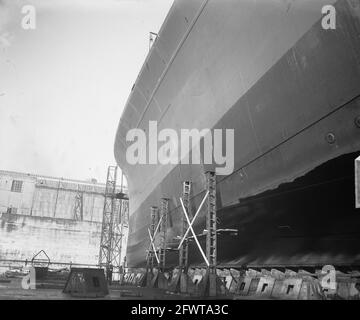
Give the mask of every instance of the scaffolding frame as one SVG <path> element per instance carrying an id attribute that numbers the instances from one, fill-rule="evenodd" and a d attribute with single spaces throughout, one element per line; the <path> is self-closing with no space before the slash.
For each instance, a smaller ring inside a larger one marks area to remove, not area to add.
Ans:
<path id="1" fill-rule="evenodd" d="M 187 273 L 188 265 L 188 255 L 189 245 L 187 237 L 185 234 L 188 228 L 188 224 L 186 219 L 184 215 L 183 214 L 181 219 L 182 221 L 181 238 L 184 238 L 183 242 L 179 249 L 179 266 L 181 271 L 185 273 Z M 190 209 L 190 200 L 191 186 L 191 182 L 189 181 L 184 181 L 183 183 L 183 187 L 182 196 L 184 207 L 190 219 L 192 217 Z"/>
<path id="2" fill-rule="evenodd" d="M 166 267 L 166 260 L 167 240 L 167 231 L 168 215 L 169 203 L 169 199 L 165 198 L 161 198 L 161 223 L 160 232 L 161 230 L 160 237 L 160 241 L 159 260 L 159 264 L 160 270 L 164 272 Z"/>
<path id="3" fill-rule="evenodd" d="M 186 232 L 182 231 L 182 237 L 178 248 L 180 251 L 182 247 L 187 239 L 187 234 L 191 232 L 199 250 L 207 267 L 202 295 L 212 297 L 216 296 L 219 291 L 220 282 L 216 272 L 217 262 L 217 226 L 216 201 L 216 172 L 208 171 L 205 173 L 206 177 L 206 187 L 207 191 L 199 207 L 192 220 L 190 220 L 189 215 L 188 208 L 185 207 L 186 201 L 184 196 L 188 196 L 188 195 L 183 188 L 183 195 L 184 199 L 180 198 L 181 206 L 182 204 L 183 214 L 186 219 L 187 224 L 187 228 Z M 200 212 L 206 200 L 206 249 L 205 253 L 199 242 L 192 226 L 197 217 Z M 181 253 L 179 253 L 180 257 Z"/>
<path id="4" fill-rule="evenodd" d="M 113 270 L 120 275 L 122 268 L 122 246 L 124 235 L 124 226 L 128 223 L 129 209 L 128 199 L 122 192 L 122 184 L 123 176 L 121 179 L 121 189 L 120 193 L 117 193 L 117 166 L 109 166 L 108 168 L 104 199 L 103 215 L 101 235 L 99 257 L 99 266 L 105 268 L 107 279 L 111 282 Z"/>
<path id="5" fill-rule="evenodd" d="M 206 183 L 209 194 L 207 198 L 207 203 L 206 226 L 207 231 L 206 238 L 206 255 L 208 262 L 207 274 L 205 280 L 205 295 L 212 297 L 216 296 L 219 291 L 219 284 L 217 275 L 216 271 L 217 263 L 217 224 L 216 201 L 216 176 L 215 172 L 209 171 L 206 174 Z"/>

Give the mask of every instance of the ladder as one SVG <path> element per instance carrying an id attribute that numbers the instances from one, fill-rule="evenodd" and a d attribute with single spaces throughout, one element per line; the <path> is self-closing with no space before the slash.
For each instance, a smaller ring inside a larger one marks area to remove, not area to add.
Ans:
<path id="1" fill-rule="evenodd" d="M 211 297 L 217 296 L 219 289 L 219 280 L 217 276 L 216 270 L 217 260 L 217 227 L 216 204 L 216 174 L 213 172 L 206 172 L 206 182 L 208 191 L 206 220 L 206 227 L 207 231 L 206 238 L 206 256 L 208 261 L 208 265 L 206 279 L 205 290 L 205 294 Z"/>
<path id="2" fill-rule="evenodd" d="M 167 243 L 166 239 L 167 225 L 168 212 L 169 204 L 169 199 L 165 198 L 161 198 L 161 219 L 162 217 L 161 224 L 160 242 L 159 259 L 159 266 L 162 271 L 166 270 L 165 269 L 166 263 L 165 258 L 166 260 L 166 251 Z"/>
<path id="3" fill-rule="evenodd" d="M 206 254 L 209 264 L 209 268 L 210 272 L 216 272 L 217 250 L 217 227 L 216 204 L 216 176 L 214 172 L 207 172 L 206 175 L 207 191 L 208 189 L 209 193 L 207 200 L 207 206 L 206 227 L 207 231 L 206 242 Z"/>
<path id="4" fill-rule="evenodd" d="M 152 206 L 151 209 L 150 215 L 151 219 L 150 228 L 150 232 L 153 238 L 155 235 L 155 229 L 156 221 L 158 214 L 158 207 Z M 150 247 L 147 254 L 147 269 L 149 272 L 149 268 L 151 272 L 154 266 L 154 250 Z"/>
<path id="5" fill-rule="evenodd" d="M 179 251 L 179 265 L 181 270 L 185 272 L 187 272 L 188 264 L 188 242 L 186 238 L 185 239 Z M 187 212 L 189 217 L 191 217 L 190 206 L 191 181 L 184 181 L 183 184 L 182 198 L 183 200 L 184 206 Z M 182 222 L 181 237 L 184 237 L 185 233 L 186 232 L 188 228 L 188 224 L 186 219 L 184 215 L 182 215 Z"/>
<path id="6" fill-rule="evenodd" d="M 108 168 L 104 199 L 103 215 L 101 237 L 100 243 L 99 262 L 99 267 L 105 267 L 106 270 L 109 270 L 112 262 L 113 240 L 113 234 L 114 214 L 116 206 L 115 203 L 116 181 L 117 179 L 117 166 L 109 166 Z"/>

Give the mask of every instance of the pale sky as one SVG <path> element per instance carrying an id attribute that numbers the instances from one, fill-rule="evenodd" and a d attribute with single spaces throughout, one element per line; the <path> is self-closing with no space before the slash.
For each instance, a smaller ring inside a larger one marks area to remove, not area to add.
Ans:
<path id="1" fill-rule="evenodd" d="M 95 178 L 99 181 L 105 181 L 107 166 L 115 164 L 113 152 L 115 134 L 122 111 L 134 83 L 148 52 L 149 46 L 149 31 L 158 32 L 174 0 L 0 0 L 0 170 L 8 170 L 86 180 Z M 22 5 L 33 4 L 36 10 L 36 30 L 24 30 L 21 25 L 21 21 L 24 16 L 21 12 Z"/>

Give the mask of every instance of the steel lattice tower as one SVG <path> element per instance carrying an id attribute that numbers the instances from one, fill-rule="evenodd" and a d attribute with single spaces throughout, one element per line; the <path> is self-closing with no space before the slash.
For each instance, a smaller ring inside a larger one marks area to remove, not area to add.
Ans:
<path id="1" fill-rule="evenodd" d="M 155 235 L 156 224 L 156 220 L 158 215 L 158 211 L 159 211 L 158 207 L 154 206 L 152 206 L 151 209 L 151 213 L 150 218 L 151 216 L 150 233 L 153 238 Z M 154 266 L 154 262 L 155 254 L 154 250 L 151 245 L 147 253 L 147 271 L 148 269 L 151 273 Z"/>
<path id="2" fill-rule="evenodd" d="M 115 272 L 120 272 L 122 257 L 122 245 L 124 232 L 124 227 L 128 222 L 128 215 L 129 209 L 127 196 L 122 191 L 122 185 L 121 190 L 118 194 L 117 191 L 116 183 L 117 179 L 117 166 L 109 166 L 107 176 L 105 191 L 101 238 L 99 257 L 99 266 L 102 267 L 107 271 L 113 268 Z"/>
<path id="3" fill-rule="evenodd" d="M 207 185 L 207 189 L 209 193 L 207 200 L 207 206 L 206 227 L 207 231 L 206 238 L 206 256 L 209 263 L 209 267 L 210 271 L 216 274 L 217 254 L 217 225 L 216 202 L 216 176 L 214 172 L 206 172 Z"/>
<path id="4" fill-rule="evenodd" d="M 182 270 L 186 273 L 187 272 L 188 264 L 188 252 L 189 246 L 188 241 L 189 240 L 185 239 L 179 251 L 179 265 Z M 190 203 L 191 181 L 186 181 L 184 182 L 183 183 L 183 190 L 182 195 L 184 206 L 185 210 L 186 208 L 187 213 L 190 218 L 192 217 L 190 210 L 191 209 L 190 204 Z M 183 237 L 185 233 L 188 228 L 188 224 L 184 215 L 182 215 L 182 223 L 181 236 Z"/>
<path id="5" fill-rule="evenodd" d="M 115 213 L 115 217 L 113 223 L 112 243 L 111 264 L 115 269 L 120 270 L 122 262 L 122 248 L 124 232 L 124 227 L 127 227 L 129 211 L 128 199 L 120 199 L 117 197 L 115 202 L 116 206 Z"/>
<path id="6" fill-rule="evenodd" d="M 103 218 L 102 223 L 102 227 L 100 247 L 99 260 L 99 267 L 106 267 L 106 271 L 108 269 L 111 263 L 112 257 L 111 250 L 112 252 L 113 229 L 113 225 L 115 206 L 116 183 L 117 175 L 117 166 L 109 166 L 107 176 L 104 198 Z"/>
<path id="7" fill-rule="evenodd" d="M 162 198 L 161 201 L 161 209 L 160 207 L 161 213 L 161 225 L 160 232 L 161 230 L 160 237 L 160 241 L 161 243 L 159 253 L 159 266 L 162 271 L 164 271 L 166 266 L 166 259 L 167 239 L 167 235 L 166 237 L 167 229 L 167 224 L 169 203 L 169 199 L 165 198 Z"/>

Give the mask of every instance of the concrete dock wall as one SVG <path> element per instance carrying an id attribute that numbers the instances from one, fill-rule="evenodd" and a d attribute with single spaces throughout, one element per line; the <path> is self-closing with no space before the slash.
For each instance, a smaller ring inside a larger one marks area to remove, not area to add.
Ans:
<path id="1" fill-rule="evenodd" d="M 92 264 L 97 264 L 99 251 L 101 228 L 101 223 L 97 222 L 77 221 L 65 219 L 41 217 L 3 213 L 0 217 L 0 260 L 5 259 L 21 260 L 30 259 L 40 250 L 44 250 L 52 261 L 57 262 Z"/>

